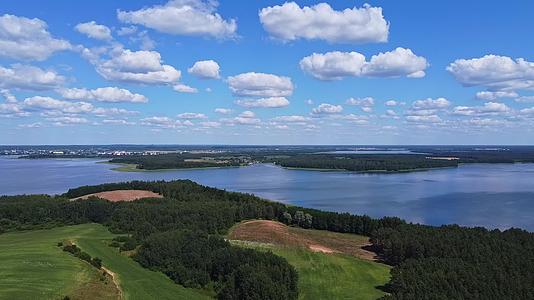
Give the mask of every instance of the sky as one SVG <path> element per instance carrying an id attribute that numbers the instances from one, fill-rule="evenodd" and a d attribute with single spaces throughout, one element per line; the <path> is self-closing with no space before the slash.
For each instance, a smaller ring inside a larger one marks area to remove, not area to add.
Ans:
<path id="1" fill-rule="evenodd" d="M 0 144 L 308 144 L 393 145 L 416 144 L 534 144 L 534 41 L 532 37 L 534 2 L 530 1 L 333 1 L 234 1 L 224 0 L 119 1 L 18 0 L 2 2 L 0 9 Z"/>

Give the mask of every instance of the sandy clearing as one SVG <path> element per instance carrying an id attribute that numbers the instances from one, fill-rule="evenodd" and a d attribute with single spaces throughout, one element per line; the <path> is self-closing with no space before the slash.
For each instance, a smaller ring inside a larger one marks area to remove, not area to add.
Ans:
<path id="1" fill-rule="evenodd" d="M 132 201 L 144 198 L 163 198 L 163 196 L 159 194 L 155 193 L 151 191 L 141 190 L 117 190 L 113 191 L 109 191 L 90 194 L 79 197 L 71 200 L 87 199 L 92 196 L 108 200 L 113 202 L 128 201 Z"/>
<path id="2" fill-rule="evenodd" d="M 236 240 L 258 242 L 286 246 L 296 246 L 305 248 L 315 252 L 330 253 L 342 253 L 368 260 L 377 260 L 375 253 L 362 248 L 370 244 L 368 238 L 354 235 L 324 231 L 304 229 L 295 227 L 291 227 L 279 222 L 267 220 L 251 220 L 236 225 L 229 234 L 229 239 Z"/>

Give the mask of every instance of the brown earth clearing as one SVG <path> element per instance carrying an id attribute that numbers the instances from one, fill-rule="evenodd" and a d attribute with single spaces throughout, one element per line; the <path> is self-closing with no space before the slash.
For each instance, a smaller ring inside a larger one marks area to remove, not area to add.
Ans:
<path id="1" fill-rule="evenodd" d="M 305 229 L 294 227 L 290 227 L 280 222 L 265 220 L 252 220 L 240 223 L 233 227 L 228 235 L 229 239 L 273 244 L 284 246 L 292 246 L 303 247 L 315 252 L 330 253 L 341 253 L 369 260 L 376 260 L 376 254 L 362 248 L 370 245 L 369 238 L 362 236 L 352 234 L 338 233 L 320 230 Z"/>
<path id="2" fill-rule="evenodd" d="M 159 194 L 150 191 L 140 190 L 117 190 L 113 191 L 109 191 L 91 194 L 76 198 L 71 200 L 87 199 L 90 197 L 96 197 L 108 200 L 113 202 L 126 201 L 132 201 L 144 198 L 162 198 L 163 196 Z"/>

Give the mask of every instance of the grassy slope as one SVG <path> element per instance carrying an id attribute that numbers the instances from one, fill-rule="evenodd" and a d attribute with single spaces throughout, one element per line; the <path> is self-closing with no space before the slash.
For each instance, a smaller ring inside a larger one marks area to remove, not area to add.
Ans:
<path id="1" fill-rule="evenodd" d="M 148 270 L 143 268 L 131 259 L 121 254 L 115 249 L 106 245 L 113 236 L 105 227 L 97 224 L 85 224 L 83 225 L 69 226 L 47 230 L 8 233 L 0 235 L 0 299 L 58 299 L 82 287 L 94 277 L 94 268 L 74 257 L 62 251 L 56 244 L 63 240 L 73 240 L 85 251 L 94 257 L 100 257 L 103 261 L 103 265 L 116 274 L 126 299 L 200 299 L 207 298 L 194 290 L 188 289 L 174 283 L 161 273 Z"/>
<path id="2" fill-rule="evenodd" d="M 295 267 L 299 274 L 299 299 L 359 299 L 363 300 L 376 299 L 386 294 L 377 288 L 388 282 L 390 278 L 389 267 L 383 264 L 358 258 L 348 254 L 329 254 L 313 252 L 303 246 L 285 245 L 275 245 L 266 243 L 233 241 L 237 245 L 270 251 L 287 259 L 289 263 Z M 369 238 L 356 235 L 336 233 L 325 231 L 296 228 L 290 227 L 289 231 L 297 234 L 301 237 L 310 238 L 326 246 L 331 246 L 335 249 L 339 249 L 339 241 L 342 236 L 344 242 L 358 245 L 366 242 Z M 230 230 L 230 237 L 235 228 L 244 224 L 240 223 Z M 348 251 L 347 253 L 358 253 L 355 251 Z"/>

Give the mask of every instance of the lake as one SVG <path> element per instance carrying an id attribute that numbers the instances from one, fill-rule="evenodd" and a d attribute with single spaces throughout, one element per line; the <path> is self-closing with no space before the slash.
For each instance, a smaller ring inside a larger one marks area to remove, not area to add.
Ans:
<path id="1" fill-rule="evenodd" d="M 261 197 L 290 204 L 326 210 L 359 214 L 367 214 L 374 217 L 389 216 L 398 216 L 409 221 L 434 225 L 455 223 L 470 226 L 485 226 L 491 228 L 501 228 L 518 227 L 534 231 L 534 164 L 476 164 L 462 165 L 457 168 L 439 169 L 421 172 L 385 174 L 364 174 L 348 172 L 329 172 L 290 170 L 267 164 L 259 164 L 246 167 L 196 170 L 175 170 L 156 172 L 120 172 L 111 170 L 113 165 L 99 163 L 92 159 L 57 159 L 35 160 L 18 159 L 0 155 L 0 195 L 29 194 L 42 193 L 57 194 L 78 186 L 133 180 L 159 180 L 190 179 L 202 184 L 229 190 L 256 194 Z"/>

